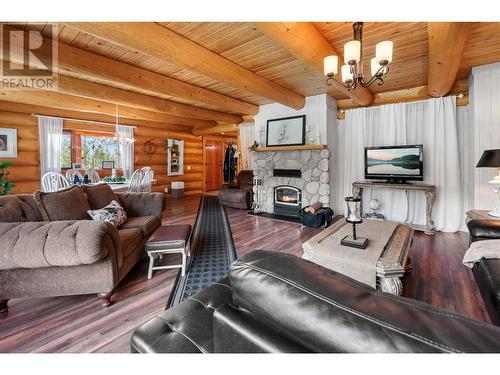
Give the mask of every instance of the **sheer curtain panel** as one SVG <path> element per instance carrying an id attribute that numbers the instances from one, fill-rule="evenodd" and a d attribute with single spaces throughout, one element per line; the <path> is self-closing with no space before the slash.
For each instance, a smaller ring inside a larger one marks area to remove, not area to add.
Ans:
<path id="1" fill-rule="evenodd" d="M 438 193 L 433 212 L 433 217 L 437 230 L 453 232 L 460 228 L 462 217 L 460 166 L 456 109 L 456 98 L 452 96 L 422 101 L 387 105 L 377 107 L 361 108 L 346 111 L 346 118 L 338 123 L 338 149 L 335 204 L 338 212 L 343 213 L 345 204 L 344 198 L 352 194 L 352 181 L 364 180 L 364 146 L 381 146 L 423 144 L 424 160 L 424 182 L 437 185 Z M 425 221 L 425 195 L 421 193 L 379 189 L 365 189 L 363 198 L 365 213 L 370 199 L 375 198 L 382 202 L 382 212 L 388 220 L 424 225 Z"/>
<path id="2" fill-rule="evenodd" d="M 54 172 L 61 173 L 61 156 L 63 127 L 63 119 L 52 117 L 38 116 L 39 141 L 40 145 L 40 168 L 41 176 L 48 172 Z"/>
<path id="3" fill-rule="evenodd" d="M 124 177 L 129 178 L 131 177 L 134 170 L 134 146 L 133 142 L 126 142 L 126 140 L 134 140 L 134 127 L 122 125 L 116 125 L 116 135 L 119 142 L 119 148 L 121 165 L 123 172 Z"/>
<path id="4" fill-rule="evenodd" d="M 242 158 L 242 164 L 243 170 L 253 170 L 253 154 L 248 148 L 254 143 L 255 137 L 255 126 L 252 122 L 252 124 L 240 124 L 240 142 L 241 150 L 240 150 Z"/>

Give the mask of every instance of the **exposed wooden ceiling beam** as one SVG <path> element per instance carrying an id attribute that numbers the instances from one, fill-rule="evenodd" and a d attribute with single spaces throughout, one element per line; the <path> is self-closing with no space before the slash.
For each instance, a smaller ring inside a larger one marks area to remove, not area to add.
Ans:
<path id="1" fill-rule="evenodd" d="M 73 47 L 63 43 L 58 43 L 58 73 L 81 78 L 101 81 L 108 84 L 116 83 L 126 85 L 133 89 L 146 91 L 151 95 L 165 95 L 207 105 L 217 111 L 251 115 L 258 113 L 258 106 L 254 104 L 237 99 L 160 74 L 106 57 L 78 48 Z M 17 64 L 25 60 L 22 55 L 23 48 L 9 50 L 10 59 Z M 43 54 L 43 49 L 38 49 L 37 54 Z M 16 38 L 16 34 L 12 34 L 12 38 Z M 3 47 L 0 43 L 0 52 Z"/>
<path id="2" fill-rule="evenodd" d="M 428 60 L 428 86 L 430 95 L 434 97 L 439 97 L 447 94 L 451 89 L 456 79 L 461 62 L 463 52 L 470 30 L 470 23 L 460 22 L 428 22 L 429 53 Z"/>
<path id="3" fill-rule="evenodd" d="M 306 102 L 304 97 L 263 77 L 184 37 L 156 23 L 72 23 L 68 25 L 104 39 L 132 48 L 160 59 L 168 61 L 178 66 L 196 71 L 221 82 L 245 91 L 250 92 L 296 109 L 302 108 Z"/>
<path id="4" fill-rule="evenodd" d="M 60 75 L 58 78 L 58 91 L 62 93 L 115 103 L 122 105 L 169 114 L 191 118 L 238 123 L 242 121 L 241 117 L 231 114 L 213 111 L 198 107 L 191 106 L 134 92 L 100 84 L 67 76 Z"/>
<path id="5" fill-rule="evenodd" d="M 330 55 L 335 55 L 339 56 L 339 64 L 338 71 L 340 75 L 341 59 L 339 54 L 334 48 L 315 27 L 311 22 L 260 22 L 255 24 L 258 29 L 292 53 L 296 57 L 304 63 L 312 67 L 323 75 L 323 58 Z M 358 85 L 355 90 L 347 90 L 338 79 L 339 75 L 332 82 L 333 87 L 341 91 L 362 106 L 370 105 L 373 101 L 373 94 L 366 88 Z"/>
<path id="6" fill-rule="evenodd" d="M 200 128 L 193 128 L 191 131 L 192 134 L 198 136 L 215 134 L 226 133 L 235 132 L 239 132 L 239 126 L 236 124 L 225 124 L 221 125 L 218 125 L 214 127 Z"/>
<path id="7" fill-rule="evenodd" d="M 373 106 L 396 103 L 406 102 L 427 99 L 431 97 L 427 86 L 420 86 L 412 88 L 380 93 L 374 95 L 374 99 Z M 469 101 L 468 88 L 467 80 L 463 80 L 455 82 L 449 93 L 456 95 L 463 94 L 462 98 L 457 98 L 457 106 L 467 105 Z M 338 111 L 340 111 L 338 118 L 344 118 L 342 111 L 362 107 L 352 99 L 336 100 L 336 102 Z"/>
<path id="8" fill-rule="evenodd" d="M 17 123 L 11 123 L 9 119 L 3 117 L 1 112 L 11 112 L 29 114 L 45 115 L 50 116 L 71 118 L 89 121 L 115 123 L 116 118 L 113 116 L 97 113 L 92 113 L 73 110 L 68 110 L 14 102 L 4 101 L 0 100 L 0 122 L 7 127 L 10 125 L 17 125 Z M 139 119 L 132 119 L 119 116 L 119 123 L 126 125 L 144 126 L 161 129 L 166 129 L 174 131 L 186 131 L 191 129 L 187 126 L 179 125 L 167 123 L 157 122 Z"/>
<path id="9" fill-rule="evenodd" d="M 114 104 L 102 101 L 70 95 L 52 91 L 48 91 L 28 90 L 24 91 L 16 90 L 4 90 L 0 92 L 0 100 L 36 105 L 67 110 L 76 110 L 84 112 L 105 114 L 111 116 L 115 116 L 116 108 Z M 163 113 L 149 111 L 137 108 L 133 108 L 119 105 L 118 110 L 119 118 L 124 118 L 145 120 L 194 127 L 210 127 L 216 125 L 216 122 L 212 121 L 182 117 Z"/>

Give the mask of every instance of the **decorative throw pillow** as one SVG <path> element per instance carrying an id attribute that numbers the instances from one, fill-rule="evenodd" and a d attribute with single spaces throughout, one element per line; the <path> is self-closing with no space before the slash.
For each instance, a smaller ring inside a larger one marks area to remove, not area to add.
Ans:
<path id="1" fill-rule="evenodd" d="M 117 200 L 115 194 L 109 185 L 105 183 L 101 183 L 94 185 L 87 185 L 82 187 L 86 193 L 92 209 L 95 210 L 100 209 L 110 204 L 113 200 Z"/>
<path id="2" fill-rule="evenodd" d="M 36 191 L 34 194 L 34 199 L 38 207 L 42 214 L 44 221 L 80 220 L 88 220 L 87 211 L 91 209 L 91 208 L 86 195 L 79 186 L 74 186 L 69 188 L 64 189 L 54 192 L 46 192 Z"/>
<path id="3" fill-rule="evenodd" d="M 117 201 L 113 200 L 111 203 L 101 209 L 95 210 L 88 210 L 87 212 L 93 220 L 103 221 L 112 223 L 115 227 L 119 227 L 119 226 L 127 221 L 127 218 L 125 210 Z"/>

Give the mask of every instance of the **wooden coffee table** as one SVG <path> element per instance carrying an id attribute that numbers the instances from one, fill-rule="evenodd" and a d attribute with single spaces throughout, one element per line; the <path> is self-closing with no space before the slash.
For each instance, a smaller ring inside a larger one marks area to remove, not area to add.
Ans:
<path id="1" fill-rule="evenodd" d="M 382 291 L 397 295 L 401 295 L 403 290 L 401 278 L 406 272 L 411 270 L 410 261 L 408 254 L 412 241 L 414 231 L 408 225 L 402 224 L 398 224 L 392 234 L 388 236 L 387 241 L 381 254 L 376 264 L 376 278 L 377 288 Z M 323 264 L 316 260 L 320 257 L 314 257 L 321 251 L 324 259 L 325 251 L 331 251 L 333 256 L 329 260 L 336 258 L 333 253 L 336 250 L 326 247 L 323 241 L 326 237 L 333 236 L 334 239 L 336 233 L 347 224 L 345 219 L 340 219 L 329 227 L 306 242 L 302 245 L 304 253 L 303 258 L 308 259 L 321 265 L 327 268 L 330 268 L 327 263 Z M 371 225 L 375 221 L 365 220 L 364 225 Z M 355 257 L 355 251 L 352 256 Z"/>

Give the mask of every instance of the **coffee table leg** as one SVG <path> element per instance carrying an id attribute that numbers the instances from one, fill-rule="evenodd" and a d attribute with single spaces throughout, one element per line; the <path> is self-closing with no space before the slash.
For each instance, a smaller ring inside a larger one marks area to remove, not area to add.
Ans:
<path id="1" fill-rule="evenodd" d="M 384 277 L 379 279 L 380 290 L 384 292 L 393 294 L 399 296 L 401 296 L 403 288 L 401 280 L 399 277 L 390 277 L 386 278 Z"/>

